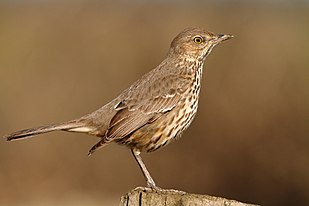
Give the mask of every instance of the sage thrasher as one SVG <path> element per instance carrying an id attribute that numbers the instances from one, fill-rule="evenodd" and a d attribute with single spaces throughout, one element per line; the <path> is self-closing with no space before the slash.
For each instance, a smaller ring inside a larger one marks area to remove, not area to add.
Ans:
<path id="1" fill-rule="evenodd" d="M 142 171 L 147 183 L 147 187 L 153 188 L 157 188 L 155 183 L 142 160 L 140 153 L 154 151 L 166 145 L 172 140 L 178 138 L 191 123 L 197 111 L 203 66 L 204 61 L 214 47 L 223 41 L 234 37 L 230 35 L 218 35 L 200 28 L 188 28 L 181 32 L 173 39 L 166 57 L 159 65 L 134 83 L 113 100 L 97 110 L 80 118 L 72 120 L 67 122 L 42 126 L 23 130 L 4 136 L 8 141 L 22 138 L 58 130 L 84 133 L 100 137 L 100 141 L 90 149 L 89 155 L 110 143 L 114 142 L 125 145 L 131 149 L 133 155 Z"/>

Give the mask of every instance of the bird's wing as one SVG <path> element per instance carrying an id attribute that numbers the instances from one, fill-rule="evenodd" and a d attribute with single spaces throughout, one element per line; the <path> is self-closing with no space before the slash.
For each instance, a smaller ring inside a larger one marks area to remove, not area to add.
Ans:
<path id="1" fill-rule="evenodd" d="M 177 75 L 171 75 L 156 79 L 151 83 L 139 84 L 140 87 L 132 88 L 128 94 L 128 97 L 117 103 L 114 109 L 118 110 L 117 112 L 111 120 L 108 130 L 105 137 L 109 140 L 125 137 L 146 124 L 156 120 L 158 118 L 163 114 L 173 109 L 178 103 L 183 96 L 184 92 L 191 86 L 192 79 Z"/>

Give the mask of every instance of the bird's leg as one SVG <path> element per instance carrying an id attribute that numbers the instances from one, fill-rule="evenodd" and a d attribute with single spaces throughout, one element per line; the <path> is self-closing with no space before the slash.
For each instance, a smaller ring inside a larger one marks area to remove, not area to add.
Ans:
<path id="1" fill-rule="evenodd" d="M 131 150 L 133 155 L 139 166 L 142 171 L 147 183 L 147 187 L 154 189 L 159 189 L 155 184 L 155 183 L 147 169 L 141 157 L 140 152 L 140 151 L 133 149 Z"/>

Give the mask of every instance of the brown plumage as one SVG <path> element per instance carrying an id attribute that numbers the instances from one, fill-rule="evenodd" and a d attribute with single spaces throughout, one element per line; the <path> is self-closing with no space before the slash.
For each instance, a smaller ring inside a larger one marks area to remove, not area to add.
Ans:
<path id="1" fill-rule="evenodd" d="M 156 188 L 156 186 L 140 157 L 140 152 L 146 151 L 147 152 L 154 151 L 166 145 L 172 140 L 180 136 L 185 129 L 190 125 L 197 111 L 199 94 L 204 61 L 215 45 L 225 40 L 232 38 L 232 35 L 217 35 L 199 28 L 189 28 L 177 35 L 172 42 L 166 58 L 154 69 L 138 80 L 116 98 L 96 111 L 77 119 L 63 123 L 39 127 L 18 131 L 5 136 L 8 140 L 13 140 L 58 130 L 86 133 L 92 135 L 100 137 L 100 141 L 90 149 L 89 154 L 91 154 L 100 148 L 112 142 L 116 142 L 127 146 L 131 149 L 134 156 L 143 172 L 147 182 L 147 187 Z"/>

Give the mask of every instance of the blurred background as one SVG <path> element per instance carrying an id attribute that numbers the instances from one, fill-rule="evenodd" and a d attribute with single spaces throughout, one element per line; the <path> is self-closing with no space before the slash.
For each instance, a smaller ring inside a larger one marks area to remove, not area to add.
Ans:
<path id="1" fill-rule="evenodd" d="M 181 139 L 158 151 L 142 155 L 152 175 L 160 187 L 182 190 L 192 193 L 207 194 L 265 205 L 309 205 L 309 40 L 309 1 L 197 1 L 141 1 L 135 0 L 103 1 L 1 0 L 0 8 L 0 136 L 20 129 L 73 119 L 95 110 L 115 97 L 133 82 L 160 63 L 166 54 L 172 39 L 184 28 L 196 26 L 218 33 L 234 34 L 235 38 L 216 47 L 205 63 L 199 111 L 193 123 Z M 144 179 L 128 148 L 112 144 L 87 158 L 87 150 L 97 142 L 97 138 L 81 134 L 56 132 L 21 141 L 10 142 L 0 141 L 0 205 L 118 205 L 120 197 L 133 188 L 145 185 Z"/>

